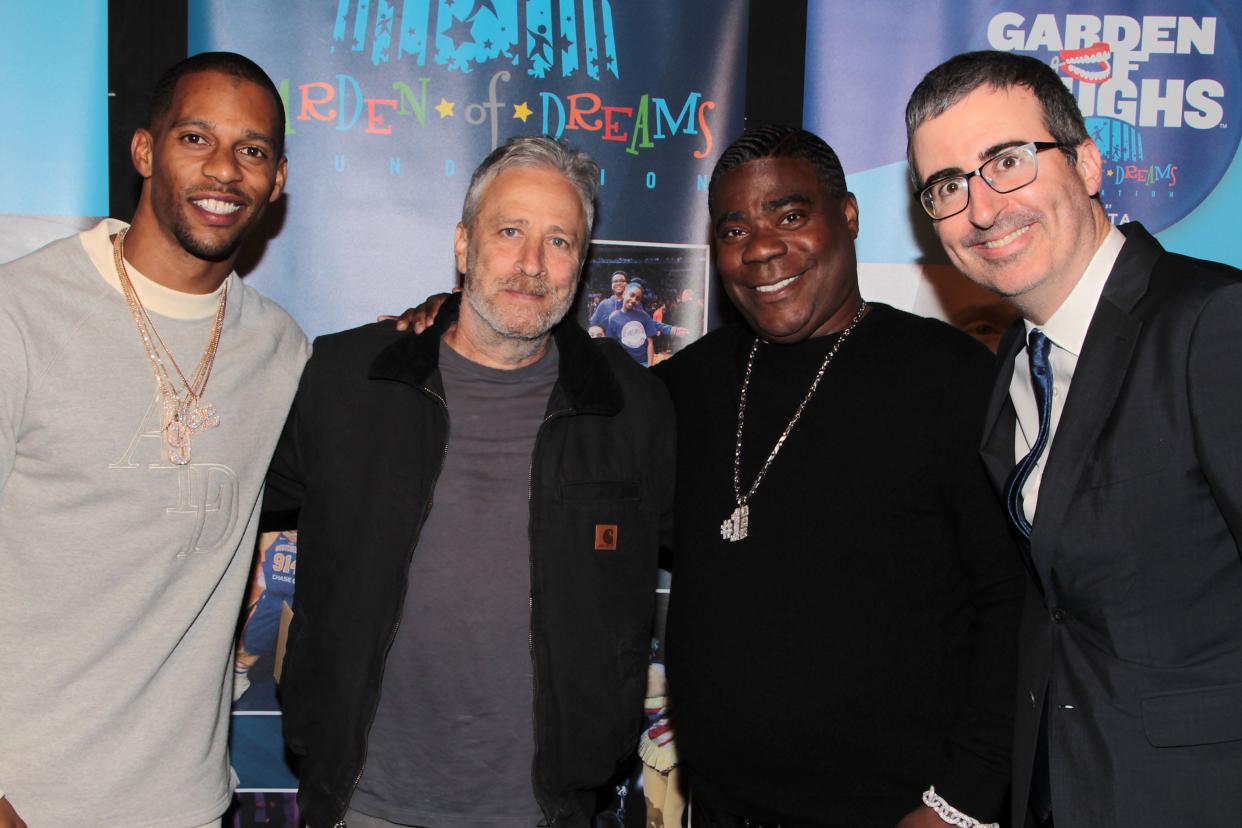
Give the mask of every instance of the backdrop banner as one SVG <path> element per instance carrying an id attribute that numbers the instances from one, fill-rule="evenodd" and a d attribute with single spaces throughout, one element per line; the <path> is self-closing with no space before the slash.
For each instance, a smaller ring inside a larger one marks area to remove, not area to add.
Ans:
<path id="1" fill-rule="evenodd" d="M 994 48 L 1034 56 L 1055 68 L 1077 100 L 1107 165 L 1101 200 L 1114 223 L 1139 220 L 1170 250 L 1242 266 L 1242 237 L 1235 229 L 1242 204 L 1242 162 L 1238 152 L 1242 126 L 1242 63 L 1239 56 L 1242 6 L 1217 0 L 1133 0 L 1122 5 L 1094 0 L 953 0 L 912 5 L 901 0 L 882 0 L 853 6 L 843 14 L 839 3 L 809 0 L 805 122 L 838 150 L 862 214 L 858 248 L 865 295 L 923 314 L 945 318 L 981 335 L 1007 320 L 986 293 L 972 288 L 949 266 L 924 214 L 912 198 L 905 157 L 904 105 L 914 87 L 926 72 L 957 52 Z"/>
<path id="2" fill-rule="evenodd" d="M 595 238 L 648 243 L 701 244 L 707 240 L 706 183 L 719 148 L 741 130 L 747 14 L 746 2 L 627 0 L 322 0 L 303 3 L 253 3 L 246 0 L 190 0 L 190 51 L 236 50 L 260 62 L 282 89 L 288 121 L 289 187 L 267 226 L 271 238 L 257 260 L 240 263 L 253 285 L 289 310 L 311 336 L 373 321 L 377 313 L 403 310 L 429 293 L 453 287 L 452 236 L 471 171 L 494 146 L 513 135 L 550 134 L 592 154 L 603 170 Z"/>

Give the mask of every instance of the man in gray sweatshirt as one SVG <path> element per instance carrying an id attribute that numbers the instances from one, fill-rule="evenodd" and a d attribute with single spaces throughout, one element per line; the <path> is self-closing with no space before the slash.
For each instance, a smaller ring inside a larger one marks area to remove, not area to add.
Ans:
<path id="1" fill-rule="evenodd" d="M 148 127 L 135 132 L 132 161 L 145 181 L 132 225 L 110 220 L 0 268 L 0 664 L 0 826 L 166 826 L 180 828 L 217 824 L 232 795 L 227 749 L 231 642 L 254 546 L 261 483 L 308 351 L 306 339 L 288 314 L 241 282 L 232 268 L 241 242 L 282 190 L 286 173 L 283 109 L 276 89 L 261 68 L 238 54 L 206 52 L 173 66 L 155 88 Z"/>

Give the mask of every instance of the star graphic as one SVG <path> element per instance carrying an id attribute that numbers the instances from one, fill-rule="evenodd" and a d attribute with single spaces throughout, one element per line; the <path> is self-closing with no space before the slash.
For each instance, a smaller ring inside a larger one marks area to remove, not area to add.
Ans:
<path id="1" fill-rule="evenodd" d="M 524 101 L 514 106 L 514 110 L 513 119 L 520 119 L 524 124 L 533 113 L 533 111 L 528 107 L 527 102 Z"/>
<path id="2" fill-rule="evenodd" d="M 438 105 L 434 107 L 442 119 L 454 116 L 454 103 L 442 98 Z"/>
<path id="3" fill-rule="evenodd" d="M 562 33 L 557 40 L 556 44 L 559 49 L 563 51 L 568 51 L 574 45 L 574 41 L 572 40 L 566 35 Z"/>
<path id="4" fill-rule="evenodd" d="M 490 51 L 493 47 L 493 43 L 489 38 L 482 43 L 482 48 L 486 51 Z"/>
<path id="5" fill-rule="evenodd" d="M 453 48 L 455 49 L 472 40 L 471 30 L 473 25 L 471 21 L 467 20 L 455 20 L 451 26 L 445 31 L 441 33 L 453 42 Z"/>

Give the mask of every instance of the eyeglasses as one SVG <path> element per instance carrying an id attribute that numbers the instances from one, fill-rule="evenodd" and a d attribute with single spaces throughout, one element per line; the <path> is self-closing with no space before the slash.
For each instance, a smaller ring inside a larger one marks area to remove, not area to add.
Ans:
<path id="1" fill-rule="evenodd" d="M 974 171 L 935 180 L 916 193 L 921 205 L 933 220 L 938 221 L 960 213 L 968 207 L 970 199 L 969 179 L 977 175 L 994 191 L 1001 194 L 1008 193 L 1026 186 L 1036 179 L 1038 169 L 1037 154 L 1047 149 L 1064 148 L 1072 145 L 1058 142 L 1029 142 L 1005 150 L 990 158 Z"/>

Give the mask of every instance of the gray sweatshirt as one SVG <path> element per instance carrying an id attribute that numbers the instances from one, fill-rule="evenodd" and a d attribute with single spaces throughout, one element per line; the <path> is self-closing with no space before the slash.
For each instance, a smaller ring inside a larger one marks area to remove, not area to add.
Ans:
<path id="1" fill-rule="evenodd" d="M 195 436 L 189 465 L 172 465 L 163 445 L 155 375 L 111 266 L 107 235 L 124 225 L 109 221 L 0 268 L 0 666 L 0 789 L 31 826 L 199 826 L 222 814 L 231 795 L 227 750 L 232 638 L 252 557 L 263 478 L 308 352 L 305 336 L 286 312 L 231 275 L 223 334 L 204 400 L 218 406 L 220 424 Z M 155 325 L 188 377 L 211 335 L 217 298 L 175 294 L 131 272 Z"/>

